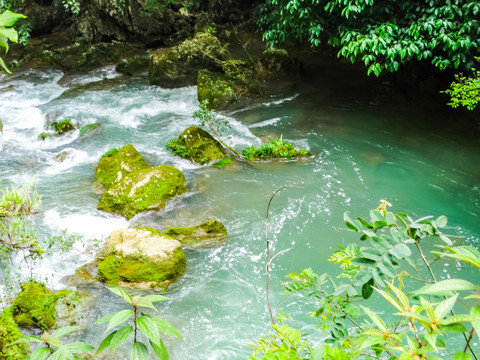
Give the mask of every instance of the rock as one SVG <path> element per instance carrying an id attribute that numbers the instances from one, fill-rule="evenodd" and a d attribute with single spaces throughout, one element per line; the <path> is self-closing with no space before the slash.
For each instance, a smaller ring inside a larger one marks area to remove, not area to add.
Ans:
<path id="1" fill-rule="evenodd" d="M 207 33 L 199 33 L 194 38 L 186 40 L 179 45 L 169 49 L 160 49 L 151 53 L 149 60 L 149 76 L 150 84 L 157 85 L 168 88 L 173 88 L 194 85 L 197 83 L 198 72 L 202 69 L 217 70 L 222 69 L 219 62 L 226 59 L 226 50 L 214 35 Z"/>
<path id="2" fill-rule="evenodd" d="M 138 213 L 146 211 L 159 210 L 164 208 L 167 201 L 178 195 L 182 194 L 186 191 L 184 175 L 180 170 L 168 165 L 162 165 L 160 166 L 138 170 L 132 172 L 124 176 L 120 169 L 117 173 L 122 179 L 115 178 L 115 183 L 101 196 L 97 209 L 116 214 L 118 214 L 130 219 Z"/>
<path id="3" fill-rule="evenodd" d="M 68 151 L 64 151 L 62 152 L 58 154 L 57 154 L 55 158 L 60 162 L 64 162 L 66 160 L 70 153 Z"/>
<path id="4" fill-rule="evenodd" d="M 197 94 L 199 102 L 207 101 L 207 107 L 210 109 L 222 109 L 235 102 L 239 98 L 234 88 L 234 84 L 224 74 L 217 72 L 213 72 L 205 69 L 199 71 L 197 82 Z"/>
<path id="5" fill-rule="evenodd" d="M 106 245 L 107 255 L 100 259 L 98 266 L 99 279 L 110 285 L 131 286 L 143 288 L 159 287 L 165 289 L 183 273 L 186 267 L 186 259 L 180 242 L 153 229 L 146 228 L 136 229 L 119 229 L 111 233 Z"/>
<path id="6" fill-rule="evenodd" d="M 83 136 L 88 133 L 91 133 L 100 129 L 100 124 L 98 123 L 92 123 L 86 125 L 80 129 L 79 136 Z"/>
<path id="7" fill-rule="evenodd" d="M 144 55 L 137 55 L 127 59 L 125 59 L 120 63 L 116 66 L 116 71 L 130 76 L 137 75 L 143 72 L 148 71 L 149 65 L 149 60 L 148 56 Z"/>
<path id="8" fill-rule="evenodd" d="M 129 144 L 122 147 L 120 150 L 116 149 L 112 149 L 102 156 L 96 169 L 95 175 L 99 183 L 103 185 L 107 189 L 111 188 L 114 183 L 121 181 L 125 178 L 126 175 L 138 170 L 149 168 L 149 167 L 145 162 L 143 158 L 133 146 Z"/>
<path id="9" fill-rule="evenodd" d="M 215 160 L 221 159 L 225 157 L 225 150 L 220 143 L 216 140 L 206 131 L 196 126 L 191 126 L 182 132 L 177 139 L 169 143 L 167 147 L 171 149 L 177 155 L 189 159 L 194 162 L 201 164 L 208 163 Z"/>
<path id="10" fill-rule="evenodd" d="M 296 79 L 300 77 L 302 69 L 301 64 L 299 60 L 290 56 L 286 50 L 271 48 L 264 51 L 257 63 L 256 72 L 258 76 L 264 79 Z"/>
<path id="11" fill-rule="evenodd" d="M 4 132 L 3 131 L 3 124 L 1 120 L 0 121 L 0 133 Z"/>
<path id="12" fill-rule="evenodd" d="M 18 329 L 18 327 L 14 320 L 13 314 L 14 306 L 3 309 L 3 310 L 0 316 L 0 359 L 17 360 L 21 360 L 27 358 L 29 346 L 25 343 L 20 343 L 12 345 L 10 344 L 24 336 Z"/>
<path id="13" fill-rule="evenodd" d="M 212 219 L 200 225 L 192 227 L 178 227 L 170 228 L 163 233 L 172 237 L 180 241 L 185 246 L 197 249 L 215 247 L 223 245 L 226 241 L 228 236 L 225 226 L 217 220 Z"/>
<path id="14" fill-rule="evenodd" d="M 68 296 L 71 290 L 64 290 L 54 293 L 48 290 L 44 284 L 40 283 L 26 283 L 22 285 L 22 290 L 17 296 L 13 305 L 13 314 L 16 323 L 21 326 L 36 326 L 43 330 L 48 330 L 54 326 L 57 316 L 57 312 L 55 308 L 56 303 L 60 298 Z"/>
<path id="15" fill-rule="evenodd" d="M 72 123 L 70 119 L 64 119 L 64 120 L 57 122 L 53 122 L 48 126 L 52 128 L 53 128 L 57 135 L 61 135 L 67 132 L 72 131 L 76 128 L 75 127 Z"/>

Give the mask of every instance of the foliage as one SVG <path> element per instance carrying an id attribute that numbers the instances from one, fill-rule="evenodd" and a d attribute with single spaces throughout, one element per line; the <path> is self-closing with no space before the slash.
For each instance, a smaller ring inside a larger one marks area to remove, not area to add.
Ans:
<path id="1" fill-rule="evenodd" d="M 80 12 L 80 1 L 78 0 L 62 0 L 62 3 L 65 9 L 69 11 L 73 14 L 78 15 Z"/>
<path id="2" fill-rule="evenodd" d="M 166 145 L 166 149 L 171 150 L 174 154 L 175 155 L 184 158 L 188 156 L 188 152 L 185 146 L 178 144 L 178 139 L 174 138 L 174 139 L 169 140 Z"/>
<path id="3" fill-rule="evenodd" d="M 297 151 L 293 145 L 287 142 L 280 138 L 274 139 L 263 145 L 259 147 L 256 147 L 253 145 L 244 149 L 242 153 L 247 160 L 259 159 L 280 158 L 290 158 L 296 156 L 310 155 L 310 151 L 303 149 Z"/>
<path id="4" fill-rule="evenodd" d="M 16 30 L 11 27 L 21 18 L 26 18 L 26 16 L 20 14 L 14 13 L 6 9 L 0 16 L 0 48 L 3 48 L 7 53 L 9 49 L 8 40 L 14 42 L 18 42 L 18 34 Z M 7 73 L 11 74 L 11 73 L 6 66 L 2 58 L 0 56 L 0 65 Z"/>
<path id="5" fill-rule="evenodd" d="M 141 6 L 143 11 L 153 14 L 161 14 L 163 13 L 169 8 L 173 5 L 177 4 L 177 0 L 146 0 Z"/>
<path id="6" fill-rule="evenodd" d="M 103 158 L 110 157 L 114 155 L 120 151 L 118 148 L 113 148 L 109 150 L 101 156 L 101 160 Z"/>
<path id="7" fill-rule="evenodd" d="M 50 127 L 54 129 L 58 136 L 66 132 L 71 131 L 75 129 L 75 126 L 72 124 L 71 119 L 64 119 L 64 120 L 57 122 L 52 122 L 50 125 Z"/>
<path id="8" fill-rule="evenodd" d="M 306 298 L 314 298 L 316 306 L 311 315 L 319 318 L 318 327 L 330 333 L 328 337 L 319 341 L 315 347 L 308 343 L 302 348 L 307 352 L 301 359 L 363 359 L 388 357 L 394 359 L 441 359 L 441 353 L 451 351 L 453 342 L 458 343 L 457 333 L 464 333 L 465 343 L 458 347 L 453 359 L 470 359 L 474 336 L 480 338 L 480 307 L 471 301 L 480 299 L 480 285 L 463 279 L 450 279 L 437 281 L 432 264 L 450 258 L 470 264 L 480 269 L 480 251 L 466 245 L 453 246 L 452 237 L 444 234 L 439 230 L 447 225 L 446 217 L 427 217 L 415 220 L 405 213 L 394 213 L 387 211 L 388 202 L 383 200 L 378 209 L 370 211 L 370 219 L 358 217 L 353 221 L 348 214 L 344 215 L 345 223 L 350 230 L 360 234 L 361 245 L 351 244 L 336 251 L 329 260 L 340 265 L 342 272 L 336 279 L 330 274 L 316 275 L 311 268 L 289 275 L 290 280 L 286 285 L 286 294 L 301 292 Z M 250 359 L 291 359 L 287 356 L 295 347 L 287 336 L 274 327 L 275 335 L 266 343 L 262 340 L 258 343 L 265 356 Z M 393 315 L 381 315 L 374 311 L 370 298 L 375 292 L 395 308 Z M 420 246 L 432 240 L 440 250 L 432 252 L 433 256 L 429 261 Z M 280 357 L 266 357 L 271 348 L 282 349 Z M 461 304 L 466 306 L 467 311 L 457 314 L 452 310 L 459 311 Z M 406 265 L 414 269 L 414 276 L 407 272 Z M 421 278 L 424 273 L 429 274 L 429 279 Z M 357 306 L 360 301 L 364 306 Z M 414 285 L 421 282 L 420 287 Z"/>
<path id="9" fill-rule="evenodd" d="M 450 96 L 450 102 L 447 104 L 456 109 L 459 105 L 465 107 L 469 110 L 474 110 L 477 105 L 480 101 L 480 71 L 472 67 L 472 75 L 468 77 L 460 75 L 455 75 L 455 81 L 451 83 L 450 88 L 443 92 Z M 480 61 L 480 57 L 476 57 L 476 61 Z"/>
<path id="10" fill-rule="evenodd" d="M 353 62 L 362 61 L 368 69 L 368 74 L 373 72 L 377 77 L 382 70 L 397 71 L 400 65 L 417 60 L 428 60 L 440 70 L 450 67 L 458 68 L 461 64 L 467 68 L 471 67 L 473 56 L 479 45 L 479 23 L 480 5 L 476 0 L 375 1 L 371 0 L 267 0 L 260 18 L 260 26 L 264 31 L 263 38 L 271 46 L 288 41 L 308 41 L 314 48 L 325 42 L 339 49 L 338 55 L 346 58 Z"/>
<path id="11" fill-rule="evenodd" d="M 139 313 L 139 308 L 149 308 L 157 311 L 153 304 L 157 302 L 168 300 L 168 298 L 161 295 L 132 296 L 121 288 L 107 288 L 113 293 L 121 298 L 130 305 L 130 309 L 126 309 L 115 313 L 112 313 L 98 320 L 95 324 L 99 324 L 108 322 L 106 332 L 122 324 L 133 316 L 133 325 L 126 325 L 112 332 L 106 337 L 102 341 L 97 350 L 97 354 L 109 347 L 110 353 L 122 344 L 133 335 L 133 343 L 130 352 L 130 359 L 149 359 L 148 349 L 144 343 L 138 340 L 141 332 L 146 337 L 159 359 L 168 359 L 168 352 L 160 336 L 160 332 L 181 339 L 181 336 L 175 328 L 168 322 L 162 318 L 154 317 L 144 313 Z"/>
<path id="12" fill-rule="evenodd" d="M 61 360 L 80 359 L 77 355 L 85 354 L 94 348 L 90 345 L 84 342 L 70 342 L 63 344 L 60 339 L 70 335 L 72 332 L 76 331 L 78 327 L 74 326 L 67 326 L 54 330 L 51 334 L 45 331 L 42 336 L 33 335 L 25 336 L 13 343 L 28 343 L 37 344 L 41 345 L 33 351 L 30 359 L 41 360 L 49 359 L 52 360 Z"/>
<path id="13" fill-rule="evenodd" d="M 224 168 L 226 165 L 231 163 L 231 158 L 229 157 L 225 157 L 227 158 L 222 159 L 214 164 L 213 166 L 217 168 Z"/>
<path id="14" fill-rule="evenodd" d="M 28 346 L 24 344 L 12 344 L 24 335 L 19 330 L 13 318 L 13 308 L 9 307 L 4 309 L 0 315 L 0 359 L 4 359 L 15 360 L 25 359 L 27 355 Z"/>

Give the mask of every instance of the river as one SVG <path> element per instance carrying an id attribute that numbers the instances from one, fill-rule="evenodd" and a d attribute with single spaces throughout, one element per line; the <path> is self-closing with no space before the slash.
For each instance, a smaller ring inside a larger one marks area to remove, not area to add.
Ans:
<path id="1" fill-rule="evenodd" d="M 337 244 L 344 245 L 357 238 L 343 226 L 343 211 L 349 211 L 354 216 L 364 216 L 384 198 L 393 204 L 392 211 L 407 211 L 414 217 L 447 215 L 449 222 L 448 232 L 463 236 L 459 241 L 479 247 L 480 145 L 476 138 L 444 131 L 433 124 L 455 120 L 450 113 L 430 113 L 414 104 L 380 103 L 362 91 L 362 84 L 347 74 L 339 81 L 325 70 L 288 93 L 279 93 L 225 114 L 231 125 L 229 141 L 238 149 L 280 136 L 300 147 L 309 149 L 314 156 L 298 161 L 277 161 L 249 164 L 235 160 L 224 169 L 196 165 L 173 156 L 164 145 L 196 121 L 191 116 L 198 107 L 195 86 L 171 90 L 148 85 L 145 77 L 126 78 L 116 73 L 112 66 L 81 75 L 66 75 L 59 71 L 41 70 L 16 71 L 12 76 L 0 75 L 0 103 L 4 127 L 0 155 L 0 175 L 2 186 L 27 184 L 33 180 L 42 199 L 41 212 L 33 218 L 42 240 L 64 229 L 82 236 L 73 250 L 63 255 L 50 254 L 35 266 L 35 276 L 56 290 L 65 287 L 63 278 L 91 259 L 90 244 L 102 243 L 113 229 L 131 226 L 150 226 L 163 230 L 172 226 L 193 226 L 212 218 L 220 220 L 229 231 L 229 241 L 221 248 L 200 251 L 186 250 L 187 272 L 167 292 L 171 300 L 158 305 L 159 314 L 173 324 L 183 336 L 183 341 L 165 336 L 165 342 L 173 360 L 206 359 L 246 359 L 251 352 L 249 345 L 269 330 L 269 318 L 265 297 L 265 216 L 267 204 L 273 192 L 284 185 L 296 185 L 282 191 L 273 201 L 270 216 L 270 233 L 274 253 L 289 249 L 274 260 L 271 279 L 272 303 L 276 313 L 283 312 L 296 317 L 295 326 L 304 321 L 313 339 L 321 336 L 307 312 L 314 309 L 301 298 L 284 298 L 280 293 L 287 273 L 311 266 L 318 273 L 337 269 L 327 259 Z M 99 195 L 93 186 L 95 168 L 101 155 L 110 149 L 132 143 L 150 165 L 171 164 L 185 173 L 188 192 L 173 201 L 161 212 L 137 215 L 131 221 L 96 210 Z M 37 136 L 44 131 L 47 119 L 70 119 L 80 126 L 96 122 L 101 124 L 100 131 L 80 137 L 78 129 L 59 137 L 40 140 Z M 87 315 L 91 321 L 123 307 L 122 301 L 100 287 L 95 287 L 96 300 Z M 445 278 L 460 273 L 468 279 L 476 279 L 473 269 L 450 264 L 438 264 L 437 271 Z M 77 337 L 98 346 L 106 326 L 94 325 Z M 78 86 L 105 80 L 103 85 L 92 91 Z M 124 347 L 112 359 L 127 358 Z M 64 162 L 56 158 L 64 152 Z M 67 89 L 75 90 L 62 96 Z"/>

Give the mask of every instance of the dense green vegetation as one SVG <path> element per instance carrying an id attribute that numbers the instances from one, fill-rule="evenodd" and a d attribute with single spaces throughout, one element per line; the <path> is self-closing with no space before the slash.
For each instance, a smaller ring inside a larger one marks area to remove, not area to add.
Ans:
<path id="1" fill-rule="evenodd" d="M 301 330 L 289 327 L 281 317 L 277 325 L 272 318 L 273 333 L 261 339 L 254 347 L 253 359 L 267 360 L 272 359 L 343 359 L 444 359 L 446 352 L 456 360 L 477 359 L 474 337 L 480 339 L 480 329 L 479 284 L 462 279 L 450 279 L 439 281 L 434 263 L 452 258 L 480 269 L 480 252 L 472 247 L 463 245 L 455 246 L 451 237 L 439 231 L 447 225 L 446 217 L 426 217 L 416 220 L 402 212 L 394 214 L 386 209 L 390 204 L 383 200 L 378 209 L 370 211 L 370 219 L 358 217 L 353 221 L 346 212 L 344 217 L 347 227 L 360 235 L 361 244 L 352 243 L 334 252 L 329 260 L 341 266 L 340 276 L 335 277 L 330 274 L 316 275 L 312 269 L 290 274 L 285 290 L 286 294 L 303 293 L 306 302 L 312 299 L 312 316 L 318 317 L 318 327 L 331 334 L 315 343 L 302 338 Z M 379 313 L 377 305 L 381 297 L 393 307 L 391 312 Z M 429 255 L 421 249 L 427 241 L 434 241 L 438 249 Z"/>
<path id="2" fill-rule="evenodd" d="M 325 42 L 339 50 L 337 54 L 350 60 L 363 62 L 368 69 L 368 74 L 373 73 L 378 76 L 382 70 L 395 71 L 403 64 L 413 61 L 427 60 L 440 69 L 464 67 L 470 68 L 480 39 L 479 26 L 480 4 L 475 0 L 455 0 L 389 1 L 353 0 L 267 0 L 260 19 L 261 26 L 264 31 L 264 40 L 271 45 L 277 45 L 289 41 L 309 42 L 314 48 Z"/>
<path id="3" fill-rule="evenodd" d="M 14 13 L 6 9 L 0 16 L 0 48 L 3 48 L 7 53 L 9 49 L 8 40 L 14 42 L 18 42 L 18 34 L 16 30 L 11 27 L 20 19 L 26 17 L 23 15 Z M 0 65 L 7 73 L 12 74 L 6 66 L 2 58 L 0 56 Z"/>
<path id="4" fill-rule="evenodd" d="M 474 110 L 480 101 L 480 71 L 472 67 L 472 75 L 468 77 L 461 75 L 456 75 L 455 80 L 451 85 L 450 88 L 444 92 L 449 95 L 451 99 L 449 105 L 456 109 L 459 105 L 465 107 L 469 110 Z M 477 56 L 477 61 L 480 60 Z"/>

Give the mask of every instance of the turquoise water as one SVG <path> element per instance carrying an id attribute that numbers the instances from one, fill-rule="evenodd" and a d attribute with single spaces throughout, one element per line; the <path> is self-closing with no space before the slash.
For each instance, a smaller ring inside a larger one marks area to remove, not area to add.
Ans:
<path id="1" fill-rule="evenodd" d="M 307 313 L 312 309 L 302 298 L 284 298 L 280 293 L 287 273 L 311 266 L 317 273 L 337 271 L 327 260 L 336 245 L 356 240 L 356 235 L 345 230 L 342 212 L 366 216 L 383 198 L 392 203 L 394 211 L 408 211 L 414 217 L 446 215 L 449 219 L 449 232 L 464 236 L 458 241 L 480 247 L 479 201 L 480 193 L 479 142 L 472 138 L 439 131 L 431 123 L 456 120 L 449 114 L 428 113 L 411 105 L 375 104 L 367 93 L 353 94 L 362 84 L 354 83 L 352 91 L 347 80 L 337 82 L 332 75 L 306 82 L 295 91 L 264 98 L 258 102 L 226 114 L 231 124 L 229 142 L 238 149 L 280 136 L 300 147 L 308 148 L 314 156 L 300 161 L 265 162 L 249 164 L 235 161 L 224 169 L 196 165 L 175 157 L 165 149 L 166 142 L 194 123 L 192 114 L 198 107 L 195 87 L 168 90 L 149 86 L 145 78 L 125 78 L 117 75 L 111 67 L 81 76 L 66 76 L 58 71 L 30 71 L 0 78 L 0 88 L 14 85 L 1 93 L 0 102 L 4 127 L 0 156 L 0 174 L 3 184 L 25 184 L 33 180 L 43 198 L 41 213 L 34 218 L 42 239 L 63 229 L 84 236 L 72 251 L 63 256 L 48 256 L 35 270 L 39 278 L 48 277 L 49 286 L 59 289 L 65 286 L 61 279 L 89 260 L 96 250 L 94 239 L 104 241 L 113 229 L 131 226 L 151 226 L 161 230 L 173 226 L 193 226 L 213 217 L 224 223 L 229 233 L 228 243 L 221 248 L 201 251 L 186 251 L 188 271 L 167 293 L 171 300 L 158 306 L 161 315 L 173 323 L 183 336 L 183 340 L 164 338 L 172 359 L 244 359 L 252 352 L 247 345 L 268 331 L 269 317 L 265 297 L 265 212 L 270 197 L 275 190 L 285 185 L 295 185 L 282 191 L 273 202 L 270 215 L 270 232 L 273 253 L 288 250 L 274 260 L 271 277 L 272 304 L 277 314 L 282 311 L 305 321 L 312 338 L 320 337 Z M 95 167 L 104 151 L 132 143 L 150 165 L 171 164 L 185 172 L 188 192 L 170 203 L 164 211 L 138 215 L 130 221 L 96 210 L 99 195 L 93 186 Z M 95 122 L 101 123 L 101 132 L 80 138 L 78 130 L 56 139 L 38 140 L 47 119 L 70 118 L 81 126 Z M 99 287 L 95 287 L 96 300 L 85 314 L 92 321 L 122 307 L 123 303 Z M 459 272 L 473 280 L 476 274 L 471 268 L 439 263 L 437 270 L 444 279 Z M 97 346 L 105 328 L 99 325 L 81 333 L 79 337 Z M 107 79 L 95 92 L 77 86 Z M 127 358 L 124 348 L 107 358 Z M 60 162 L 55 156 L 66 151 L 66 161 Z M 61 97 L 64 91 L 72 88 L 77 90 Z"/>

